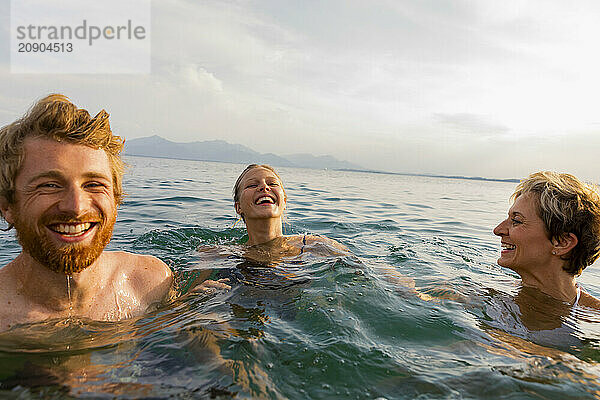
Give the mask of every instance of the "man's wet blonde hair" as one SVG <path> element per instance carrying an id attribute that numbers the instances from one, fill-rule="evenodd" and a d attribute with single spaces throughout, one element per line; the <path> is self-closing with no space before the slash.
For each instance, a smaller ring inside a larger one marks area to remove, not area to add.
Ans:
<path id="1" fill-rule="evenodd" d="M 64 95 L 56 94 L 51 94 L 35 103 L 23 117 L 12 123 L 0 129 L 0 196 L 4 197 L 10 205 L 15 202 L 15 181 L 24 160 L 24 142 L 26 138 L 45 138 L 61 142 L 88 146 L 92 148 L 104 150 L 108 156 L 113 180 L 114 194 L 117 204 L 121 203 L 123 194 L 122 179 L 124 168 L 120 155 L 124 145 L 124 141 L 121 137 L 113 135 L 109 123 L 109 114 L 102 109 L 93 119 L 87 110 L 78 108 Z"/>
<path id="2" fill-rule="evenodd" d="M 569 262 L 563 267 L 565 271 L 573 275 L 579 275 L 585 268 L 593 263 L 600 255 L 600 199 L 597 186 L 584 183 L 574 176 L 569 174 L 546 171 L 534 173 L 520 182 L 512 196 L 512 201 L 524 194 L 530 193 L 535 194 L 536 206 L 539 217 L 543 220 L 550 240 L 559 239 L 572 232 L 578 239 L 578 243 L 564 259 Z"/>

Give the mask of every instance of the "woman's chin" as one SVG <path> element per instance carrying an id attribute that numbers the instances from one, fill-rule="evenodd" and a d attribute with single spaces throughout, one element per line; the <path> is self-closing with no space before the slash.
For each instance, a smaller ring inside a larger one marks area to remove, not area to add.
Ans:
<path id="1" fill-rule="evenodd" d="M 281 219 L 281 213 L 264 212 L 262 213 L 255 213 L 257 214 L 251 216 L 247 216 L 246 219 L 261 220 L 267 221 L 270 220 L 277 219 Z"/>
<path id="2" fill-rule="evenodd" d="M 504 268 L 513 269 L 512 266 L 512 262 L 509 261 L 511 260 L 508 260 L 502 257 L 500 257 L 499 259 L 498 257 L 497 264 L 500 266 Z"/>

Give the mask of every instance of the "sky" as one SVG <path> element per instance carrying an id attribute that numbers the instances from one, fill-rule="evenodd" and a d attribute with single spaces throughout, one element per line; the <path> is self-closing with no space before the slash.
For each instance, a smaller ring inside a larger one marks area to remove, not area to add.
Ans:
<path id="1" fill-rule="evenodd" d="M 259 1 L 163 0 L 152 2 L 151 51 L 151 74 L 15 74 L 10 72 L 9 42 L 10 12 L 8 1 L 0 2 L 0 125 L 8 124 L 24 113 L 33 102 L 49 93 L 63 93 L 93 114 L 104 108 L 111 114 L 112 131 L 128 139 L 156 135 L 179 142 L 219 139 L 247 146 L 260 153 L 330 155 L 372 169 L 394 172 L 476 176 L 495 178 L 521 178 L 537 170 L 557 170 L 600 183 L 598 155 L 600 148 L 600 2 L 584 0 L 573 2 L 558 1 L 434 0 L 335 0 Z"/>

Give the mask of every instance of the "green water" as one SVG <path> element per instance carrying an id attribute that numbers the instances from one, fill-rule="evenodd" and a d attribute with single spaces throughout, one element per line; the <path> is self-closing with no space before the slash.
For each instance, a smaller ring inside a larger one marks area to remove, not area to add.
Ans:
<path id="1" fill-rule="evenodd" d="M 577 324 L 566 316 L 567 335 L 534 333 L 521 323 L 512 300 L 517 291 L 515 275 L 495 265 L 500 242 L 490 231 L 505 216 L 514 184 L 507 183 L 284 168 L 280 170 L 288 192 L 287 234 L 310 232 L 334 238 L 349 247 L 353 255 L 321 257 L 306 254 L 271 268 L 246 262 L 241 255 L 244 228 L 232 228 L 236 219 L 231 200 L 231 187 L 243 165 L 155 159 L 132 157 L 125 184 L 128 195 L 121 208 L 111 248 L 156 255 L 173 267 L 183 288 L 202 269 L 233 280 L 230 291 L 187 295 L 143 318 L 113 323 L 82 320 L 50 321 L 20 328 L 18 332 L 0 336 L 0 395 L 9 398 L 166 398 L 241 398 L 458 399 L 462 398 L 533 399 L 595 398 L 600 394 L 598 341 L 600 331 L 593 322 Z M 458 293 L 460 298 L 423 301 L 401 285 L 388 280 L 380 268 L 391 268 L 414 279 L 419 290 L 439 297 L 446 293 Z M 9 262 L 20 250 L 11 233 L 1 233 L 0 266 Z M 600 295 L 600 275 L 594 265 L 585 271 L 580 281 L 591 294 Z M 592 314 L 585 316 L 591 321 L 599 318 Z M 213 248 L 208 254 L 196 249 Z"/>

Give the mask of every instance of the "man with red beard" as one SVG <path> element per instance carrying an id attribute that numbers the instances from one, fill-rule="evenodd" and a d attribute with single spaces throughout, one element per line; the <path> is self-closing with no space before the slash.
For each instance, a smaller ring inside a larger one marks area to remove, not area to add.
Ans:
<path id="1" fill-rule="evenodd" d="M 83 317 L 98 320 L 117 320 L 140 315 L 168 298 L 173 282 L 172 271 L 156 257 L 120 252 L 104 252 L 111 238 L 119 204 L 123 196 L 122 186 L 123 164 L 120 158 L 123 140 L 111 132 L 107 113 L 103 110 L 92 118 L 86 110 L 79 109 L 64 96 L 54 94 L 41 100 L 22 118 L 0 129 L 0 212 L 10 228 L 14 227 L 23 251 L 11 262 L 0 269 L 0 332 L 17 324 L 33 322 L 54 318 Z"/>

